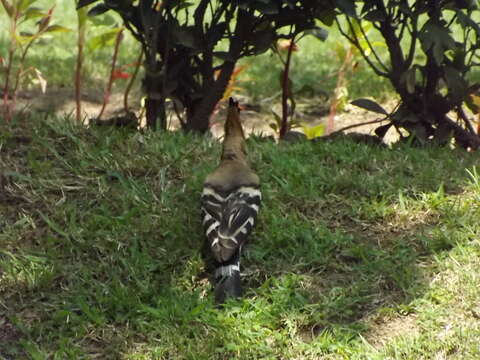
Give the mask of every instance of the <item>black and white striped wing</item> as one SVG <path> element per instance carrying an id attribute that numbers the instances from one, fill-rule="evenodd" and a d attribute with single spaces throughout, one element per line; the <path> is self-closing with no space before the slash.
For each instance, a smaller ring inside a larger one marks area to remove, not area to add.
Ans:
<path id="1" fill-rule="evenodd" d="M 254 227 L 261 200 L 261 193 L 258 187 L 248 186 L 243 186 L 227 194 L 222 194 L 209 187 L 205 187 L 202 194 L 202 212 L 204 229 L 214 255 L 219 262 L 224 262 L 229 260 L 242 245 Z"/>

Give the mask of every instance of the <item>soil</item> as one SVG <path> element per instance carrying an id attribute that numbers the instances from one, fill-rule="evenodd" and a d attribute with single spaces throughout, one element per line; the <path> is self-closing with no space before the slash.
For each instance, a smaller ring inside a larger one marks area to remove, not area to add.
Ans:
<path id="1" fill-rule="evenodd" d="M 19 94 L 16 105 L 16 110 L 21 112 L 54 113 L 60 116 L 75 117 L 75 101 L 73 89 L 59 88 L 50 88 L 43 94 L 37 91 L 25 91 Z M 281 110 L 279 98 L 265 100 L 258 103 L 252 103 L 248 97 L 238 96 L 239 102 L 245 109 L 242 113 L 242 118 L 247 134 L 254 134 L 262 136 L 276 136 L 270 125 L 275 122 L 273 112 L 280 114 Z M 314 126 L 328 123 L 328 105 L 323 98 L 310 98 L 308 99 L 297 99 L 297 105 L 295 117 L 295 122 L 309 126 Z M 344 110 L 334 117 L 334 131 L 352 125 L 379 119 L 380 115 L 373 113 L 348 104 Z M 101 91 L 92 89 L 84 92 L 82 96 L 82 112 L 86 125 L 92 119 L 97 118 L 102 106 L 103 96 Z M 123 114 L 123 94 L 115 93 L 110 96 L 109 102 L 102 117 L 103 121 Z M 219 111 L 211 117 L 211 132 L 216 137 L 223 136 L 223 128 L 224 110 L 221 106 Z M 378 123 L 351 128 L 345 131 L 346 133 L 353 132 L 372 135 L 375 128 L 386 122 Z M 138 106 L 142 94 L 131 94 L 129 100 L 133 110 L 138 114 L 140 113 Z M 399 138 L 394 130 L 390 130 L 383 140 L 388 144 Z M 174 130 L 179 128 L 179 121 L 173 117 L 169 122 L 170 129 Z M 396 105 L 393 101 L 382 105 L 389 111 Z M 301 132 L 303 128 L 299 127 L 292 130 Z M 4 104 L 0 104 L 1 110 Z M 142 119 L 141 124 L 146 120 Z"/>
<path id="2" fill-rule="evenodd" d="M 0 315 L 0 358 L 8 360 L 9 359 L 13 359 L 13 357 L 9 357 L 9 353 L 18 342 L 21 336 L 19 331 L 16 328 L 9 320 L 8 318 L 3 315 Z"/>
<path id="3" fill-rule="evenodd" d="M 366 341 L 376 348 L 380 349 L 395 338 L 405 336 L 414 336 L 419 334 L 419 329 L 416 321 L 416 317 L 413 313 L 405 316 L 388 317 L 375 319 L 373 322 L 374 326 L 372 326 L 371 331 L 367 333 L 365 337 Z"/>

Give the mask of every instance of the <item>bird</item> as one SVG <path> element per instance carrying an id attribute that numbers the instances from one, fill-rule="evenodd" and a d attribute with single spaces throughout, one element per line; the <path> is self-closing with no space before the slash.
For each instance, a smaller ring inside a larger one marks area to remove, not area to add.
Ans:
<path id="1" fill-rule="evenodd" d="M 242 290 L 240 274 L 240 260 L 242 248 L 255 225 L 262 198 L 260 187 L 260 179 L 248 164 L 244 131 L 240 119 L 240 108 L 238 102 L 230 97 L 228 107 L 223 146 L 220 162 L 216 169 L 207 176 L 204 182 L 201 198 L 201 207 L 202 221 L 207 241 L 207 246 L 214 258 L 214 265 L 215 303 L 221 304 L 231 297 L 236 298 L 242 296 Z"/>

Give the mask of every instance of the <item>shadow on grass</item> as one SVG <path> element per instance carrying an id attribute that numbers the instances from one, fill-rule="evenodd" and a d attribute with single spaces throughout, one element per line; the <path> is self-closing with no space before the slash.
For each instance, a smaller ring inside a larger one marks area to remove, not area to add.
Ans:
<path id="1" fill-rule="evenodd" d="M 333 343 L 347 345 L 368 329 L 365 318 L 384 309 L 409 313 L 412 300 L 422 296 L 428 285 L 428 276 L 423 269 L 433 255 L 455 246 L 455 241 L 442 236 L 435 229 L 443 219 L 453 216 L 447 193 L 458 193 L 465 183 L 464 169 L 473 163 L 468 154 L 446 152 L 438 149 L 408 149 L 388 150 L 350 143 L 304 144 L 282 147 L 267 143 L 251 144 L 252 159 L 262 178 L 264 198 L 259 225 L 244 257 L 244 283 L 247 291 L 244 299 L 230 302 L 221 310 L 215 308 L 199 250 L 203 242 L 197 199 L 203 177 L 216 162 L 217 151 L 201 139 L 171 135 L 149 135 L 139 143 L 132 134 L 74 132 L 70 129 L 50 127 L 46 130 L 39 123 L 31 143 L 2 148 L 1 169 L 8 169 L 9 181 L 3 191 L 19 201 L 0 204 L 11 213 L 4 224 L 1 265 L 3 269 L 0 289 L 8 321 L 15 325 L 22 338 L 17 341 L 18 348 L 27 353 L 61 357 L 135 358 L 139 357 L 212 359 L 268 356 L 293 357 L 307 346 L 334 353 Z M 197 141 L 196 153 L 176 163 L 178 148 Z M 330 342 L 322 340 L 326 334 L 333 334 Z M 22 156 L 12 156 L 23 148 Z"/>

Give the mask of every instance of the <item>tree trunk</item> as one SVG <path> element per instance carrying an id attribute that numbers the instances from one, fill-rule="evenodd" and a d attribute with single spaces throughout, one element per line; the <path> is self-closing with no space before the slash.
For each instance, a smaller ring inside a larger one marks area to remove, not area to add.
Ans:
<path id="1" fill-rule="evenodd" d="M 187 118 L 186 131 L 193 131 L 201 133 L 205 133 L 209 128 L 209 123 L 210 117 L 214 110 L 216 105 L 222 98 L 234 69 L 235 62 L 225 62 L 225 63 L 218 78 L 214 83 L 213 88 L 200 100 L 187 105 Z"/>
<path id="2" fill-rule="evenodd" d="M 166 130 L 166 121 L 165 106 L 165 102 L 161 99 L 157 99 L 150 97 L 148 94 L 145 102 L 146 112 L 146 122 L 147 128 L 154 130 Z"/>
<path id="3" fill-rule="evenodd" d="M 145 79 L 146 95 L 145 107 L 146 109 L 146 122 L 147 128 L 154 130 L 166 130 L 166 120 L 165 99 L 162 97 L 160 88 L 159 79 L 154 76 L 146 75 Z"/>

